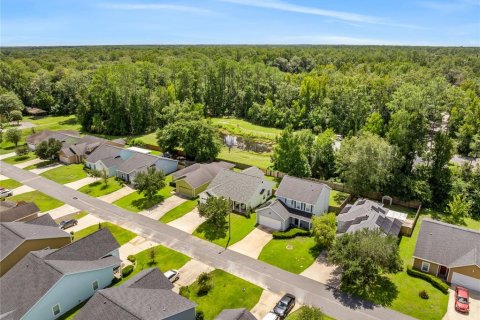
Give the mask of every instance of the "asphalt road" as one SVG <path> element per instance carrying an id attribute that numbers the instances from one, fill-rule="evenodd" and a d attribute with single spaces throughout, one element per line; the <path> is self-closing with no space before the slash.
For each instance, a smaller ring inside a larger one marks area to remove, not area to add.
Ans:
<path id="1" fill-rule="evenodd" d="M 218 269 L 223 270 L 276 293 L 283 293 L 288 292 L 294 294 L 301 304 L 318 306 L 327 314 L 339 320 L 404 320 L 413 318 L 390 309 L 373 305 L 368 302 L 346 295 L 335 289 L 305 277 L 288 272 L 260 261 L 230 250 L 224 250 L 220 247 L 207 241 L 200 239 L 182 231 L 139 214 L 133 213 L 59 184 L 30 172 L 5 163 L 0 161 L 0 173 L 75 207 L 88 212 L 102 219 L 119 225 L 135 232 L 139 235 L 146 237 Z"/>

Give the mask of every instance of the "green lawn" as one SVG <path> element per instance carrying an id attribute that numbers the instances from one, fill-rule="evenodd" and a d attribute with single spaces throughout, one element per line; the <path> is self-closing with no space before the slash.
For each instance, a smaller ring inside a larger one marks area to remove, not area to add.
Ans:
<path id="1" fill-rule="evenodd" d="M 20 156 L 15 156 L 4 159 L 2 161 L 9 164 L 16 164 L 21 163 L 35 159 L 36 157 L 35 153 L 31 152 L 28 153 L 28 154 Z"/>
<path id="2" fill-rule="evenodd" d="M 9 200 L 16 201 L 22 201 L 29 202 L 33 201 L 39 208 L 43 212 L 48 211 L 54 209 L 63 205 L 64 203 L 47 195 L 42 193 L 36 190 L 18 195 L 15 195 L 9 198 Z"/>
<path id="3" fill-rule="evenodd" d="M 253 308 L 258 302 L 262 292 L 262 288 L 221 270 L 215 270 L 210 273 L 212 287 L 207 295 L 197 296 L 198 288 L 197 280 L 188 287 L 189 291 L 186 295 L 187 298 L 197 303 L 197 312 L 202 311 L 206 320 L 213 320 L 222 310 L 226 309 L 245 308 L 249 310 Z"/>
<path id="4" fill-rule="evenodd" d="M 462 221 L 452 221 L 451 217 L 446 213 L 433 210 L 429 209 L 422 209 L 422 214 L 429 215 L 433 217 L 435 219 L 465 227 L 476 230 L 480 230 L 480 218 L 465 217 Z"/>
<path id="5" fill-rule="evenodd" d="M 385 205 L 385 207 L 391 210 L 408 214 L 408 217 L 413 219 L 415 217 L 417 210 L 418 209 L 409 208 L 397 205 Z"/>
<path id="6" fill-rule="evenodd" d="M 31 170 L 36 169 L 43 168 L 50 165 L 57 163 L 57 161 L 53 160 L 44 160 L 44 161 L 31 165 L 23 169 L 26 170 Z"/>
<path id="7" fill-rule="evenodd" d="M 272 163 L 270 157 L 272 153 L 258 153 L 251 151 L 242 150 L 237 148 L 232 148 L 229 153 L 228 147 L 223 146 L 220 153 L 217 157 L 218 160 L 222 160 L 234 162 L 251 166 L 256 166 L 265 169 L 270 167 Z"/>
<path id="8" fill-rule="evenodd" d="M 166 183 L 165 187 L 159 191 L 152 201 L 148 201 L 144 196 L 144 195 L 137 192 L 132 193 L 112 203 L 120 207 L 133 212 L 139 212 L 150 208 L 162 202 L 167 198 L 171 196 L 175 188 L 170 186 L 169 183 L 172 179 L 171 174 L 165 178 Z"/>
<path id="9" fill-rule="evenodd" d="M 219 127 L 222 132 L 240 136 L 250 135 L 256 140 L 262 140 L 266 141 L 271 142 L 275 141 L 275 138 L 281 133 L 281 129 L 274 128 L 257 125 L 247 121 L 239 119 L 231 118 L 212 118 L 212 123 Z"/>
<path id="10" fill-rule="evenodd" d="M 101 223 L 102 227 L 107 227 L 111 232 L 117 241 L 120 245 L 120 246 L 128 242 L 137 236 L 135 233 L 130 231 L 108 222 Z M 74 233 L 74 240 L 78 240 L 87 236 L 93 233 L 98 230 L 98 225 L 94 225 L 78 231 Z"/>
<path id="11" fill-rule="evenodd" d="M 41 176 L 61 184 L 64 184 L 76 181 L 87 177 L 87 173 L 84 169 L 84 164 L 71 164 L 63 166 L 41 173 Z"/>
<path id="12" fill-rule="evenodd" d="M 98 180 L 85 186 L 84 186 L 77 190 L 93 197 L 99 197 L 104 195 L 109 194 L 122 188 L 122 184 L 119 183 L 115 178 L 116 177 L 112 177 L 108 179 L 108 183 L 109 184 L 105 185 L 103 180 Z"/>
<path id="13" fill-rule="evenodd" d="M 15 180 L 11 179 L 7 179 L 5 180 L 0 181 L 0 187 L 8 189 L 14 189 L 23 185 L 19 182 Z"/>
<path id="14" fill-rule="evenodd" d="M 313 237 L 296 237 L 292 239 L 272 239 L 263 249 L 260 254 L 258 259 L 265 262 L 273 265 L 290 272 L 298 274 L 300 273 L 310 266 L 320 254 Z"/>
<path id="15" fill-rule="evenodd" d="M 134 269 L 132 273 L 126 277 L 122 279 L 121 283 L 116 283 L 115 286 L 117 286 L 142 270 L 150 268 L 155 267 L 159 268 L 161 272 L 165 272 L 171 269 L 179 269 L 191 259 L 189 257 L 183 254 L 171 249 L 161 245 L 153 247 L 155 254 L 155 260 L 156 261 L 152 262 L 150 256 L 150 249 L 145 250 L 135 255 L 136 259 L 136 264 Z"/>
<path id="16" fill-rule="evenodd" d="M 37 132 L 44 130 L 81 130 L 81 125 L 77 121 L 74 115 L 68 116 L 48 116 L 40 118 L 24 117 L 24 121 L 31 122 L 38 126 L 33 129 Z M 30 134 L 31 134 L 31 129 L 24 129 Z"/>
<path id="17" fill-rule="evenodd" d="M 88 301 L 90 299 L 87 299 L 87 300 L 81 303 L 72 309 L 65 313 L 65 314 L 58 318 L 58 320 L 73 320 L 78 313 L 81 309 Z"/>
<path id="18" fill-rule="evenodd" d="M 335 207 L 339 207 L 344 201 L 344 200 L 348 198 L 349 195 L 350 194 L 331 189 L 330 191 L 329 206 Z"/>
<path id="19" fill-rule="evenodd" d="M 255 228 L 256 220 L 256 213 L 251 214 L 250 219 L 244 216 L 239 214 L 231 213 L 231 238 L 229 244 L 229 246 L 241 240 L 245 237 Z M 207 222 L 203 222 L 192 234 L 198 237 L 212 242 L 225 248 L 228 240 L 228 229 L 226 232 L 218 234 L 218 233 L 211 232 L 212 229 Z"/>
<path id="20" fill-rule="evenodd" d="M 183 216 L 189 212 L 196 208 L 198 202 L 198 198 L 194 198 L 194 199 L 189 200 L 172 209 L 163 215 L 159 220 L 163 223 L 167 223 L 177 219 Z"/>
<path id="21" fill-rule="evenodd" d="M 299 319 L 300 311 L 302 308 L 306 308 L 304 307 L 300 307 L 299 309 L 292 313 L 287 316 L 286 319 L 287 320 L 302 320 L 300 319 Z M 322 320 L 335 320 L 335 319 L 324 314 L 324 318 L 323 316 Z M 312 320 L 317 320 L 315 319 L 309 319 Z"/>
<path id="22" fill-rule="evenodd" d="M 270 176 L 265 176 L 265 179 L 272 182 L 273 184 L 273 189 L 277 189 L 282 179 L 281 178 L 277 178 Z"/>
<path id="23" fill-rule="evenodd" d="M 146 144 L 157 145 L 156 132 L 154 132 L 141 136 L 134 138 L 140 140 Z"/>

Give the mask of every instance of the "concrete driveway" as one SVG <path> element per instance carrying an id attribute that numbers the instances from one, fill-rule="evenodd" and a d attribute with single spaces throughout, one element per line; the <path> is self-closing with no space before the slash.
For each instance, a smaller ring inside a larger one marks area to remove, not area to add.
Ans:
<path id="1" fill-rule="evenodd" d="M 269 241 L 273 239 L 271 231 L 265 228 L 256 227 L 255 229 L 248 234 L 245 238 L 229 247 L 229 249 L 243 254 L 255 259 L 257 259 L 261 252 L 263 248 Z"/>
<path id="2" fill-rule="evenodd" d="M 480 292 L 476 292 L 470 291 L 470 310 L 469 314 L 463 314 L 456 311 L 454 306 L 455 304 L 455 292 L 452 287 L 449 291 L 449 296 L 447 312 L 443 318 L 443 320 L 476 320 L 480 319 Z"/>
<path id="3" fill-rule="evenodd" d="M 9 178 L 5 176 L 0 174 L 0 181 L 1 181 L 9 179 Z"/>
<path id="4" fill-rule="evenodd" d="M 29 192 L 36 190 L 26 185 L 22 185 L 22 186 L 16 188 L 11 191 L 13 191 L 13 195 L 17 195 Z"/>
<path id="5" fill-rule="evenodd" d="M 16 166 L 18 168 L 23 168 L 21 169 L 28 167 L 28 166 L 37 164 L 41 162 L 45 161 L 38 158 L 24 162 L 13 165 Z"/>
<path id="6" fill-rule="evenodd" d="M 75 190 L 77 190 L 84 186 L 94 182 L 100 179 L 101 178 L 87 177 L 76 181 L 75 181 L 65 184 L 65 186 L 71 188 Z"/>
<path id="7" fill-rule="evenodd" d="M 174 291 L 178 293 L 180 287 L 189 285 L 193 283 L 197 279 L 200 274 L 204 272 L 209 273 L 215 269 L 197 260 L 192 259 L 183 266 L 178 270 L 180 272 L 180 276 L 179 280 L 175 282 L 174 286 Z M 169 270 L 161 270 L 164 272 Z"/>
<path id="8" fill-rule="evenodd" d="M 63 164 L 57 163 L 52 163 L 52 164 L 45 166 L 44 167 L 30 170 L 31 172 L 36 174 L 40 174 L 47 171 L 63 166 Z"/>
<path id="9" fill-rule="evenodd" d="M 192 234 L 195 229 L 202 223 L 206 220 L 206 219 L 200 216 L 196 207 L 195 209 L 180 218 L 170 222 L 167 224 L 169 225 L 176 228 L 181 230 L 190 234 Z"/>
<path id="10" fill-rule="evenodd" d="M 16 156 L 16 153 L 14 152 L 9 153 L 0 155 L 0 160 L 1 160 L 15 156 Z"/>
<path id="11" fill-rule="evenodd" d="M 59 207 L 48 211 L 48 212 L 52 217 L 55 220 L 59 219 L 68 215 L 72 215 L 72 214 L 80 212 L 82 210 L 79 210 L 79 209 L 67 204 L 64 205 Z"/>
<path id="12" fill-rule="evenodd" d="M 112 203 L 136 191 L 136 190 L 128 186 L 125 186 L 121 189 L 106 195 L 97 198 L 108 203 Z"/>
<path id="13" fill-rule="evenodd" d="M 98 223 L 100 223 L 104 221 L 104 220 L 98 218 L 90 214 L 87 215 L 79 219 L 77 225 L 70 228 L 66 229 L 67 232 L 72 232 L 70 231 L 76 232 L 78 231 L 94 225 L 98 225 Z"/>
<path id="14" fill-rule="evenodd" d="M 172 209 L 187 201 L 187 199 L 178 195 L 174 194 L 166 199 L 160 204 L 150 209 L 142 211 L 139 213 L 141 214 L 156 220 L 160 219 L 163 215 Z"/>
<path id="15" fill-rule="evenodd" d="M 311 279 L 319 282 L 325 284 L 335 287 L 339 287 L 340 283 L 340 271 L 338 267 L 327 262 L 326 253 L 322 252 L 312 265 L 303 271 L 300 275 Z"/>
<path id="16" fill-rule="evenodd" d="M 119 253 L 121 261 L 122 260 L 127 260 L 128 255 L 134 255 L 140 252 L 156 246 L 158 245 L 158 243 L 146 239 L 140 236 L 138 236 L 133 239 L 119 248 Z"/>
<path id="17" fill-rule="evenodd" d="M 251 313 L 258 319 L 263 319 L 263 318 L 268 312 L 272 311 L 277 302 L 279 301 L 282 296 L 281 294 L 277 294 L 272 292 L 268 290 L 263 290 L 263 291 L 259 300 L 257 304 L 251 309 Z"/>

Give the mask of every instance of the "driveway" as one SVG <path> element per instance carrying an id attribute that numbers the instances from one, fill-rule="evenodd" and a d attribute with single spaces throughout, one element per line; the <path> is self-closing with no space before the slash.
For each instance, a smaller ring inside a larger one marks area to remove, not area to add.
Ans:
<path id="1" fill-rule="evenodd" d="M 128 255 L 134 255 L 140 252 L 156 246 L 158 245 L 158 243 L 148 240 L 140 236 L 136 236 L 136 237 L 127 243 L 126 243 L 119 248 L 119 253 L 121 261 L 122 260 L 127 260 Z"/>
<path id="2" fill-rule="evenodd" d="M 0 175 L 0 181 L 6 180 L 9 179 L 9 178 L 3 175 Z"/>
<path id="3" fill-rule="evenodd" d="M 263 291 L 259 300 L 257 304 L 251 309 L 251 313 L 258 319 L 263 319 L 263 318 L 268 312 L 272 311 L 274 307 L 279 300 L 282 296 L 282 294 L 275 293 L 268 290 L 263 290 Z"/>
<path id="4" fill-rule="evenodd" d="M 449 296 L 447 312 L 443 318 L 443 320 L 476 320 L 480 319 L 480 292 L 474 292 L 470 291 L 470 310 L 469 314 L 463 314 L 456 311 L 454 306 L 455 300 L 455 294 L 454 289 L 450 288 L 449 291 Z"/>
<path id="5" fill-rule="evenodd" d="M 52 164 L 45 166 L 44 167 L 30 170 L 31 172 L 36 174 L 40 174 L 47 171 L 63 166 L 63 164 L 57 163 L 52 163 Z"/>
<path id="6" fill-rule="evenodd" d="M 128 186 L 125 186 L 121 189 L 106 195 L 97 198 L 108 203 L 112 203 L 136 191 L 136 190 Z"/>
<path id="7" fill-rule="evenodd" d="M 12 122 L 10 127 L 18 130 L 28 129 L 33 128 L 37 126 L 35 123 L 24 121 L 23 121 L 18 124 L 16 122 Z"/>
<path id="8" fill-rule="evenodd" d="M 14 165 L 15 167 L 23 169 L 24 168 L 28 167 L 28 166 L 37 164 L 42 162 L 45 161 L 38 158 L 24 162 L 20 163 Z"/>
<path id="9" fill-rule="evenodd" d="M 195 209 L 180 218 L 170 222 L 167 224 L 169 225 L 176 228 L 181 230 L 187 233 L 192 234 L 195 229 L 202 223 L 206 220 L 206 219 L 200 216 L 196 207 Z"/>
<path id="10" fill-rule="evenodd" d="M 240 253 L 248 256 L 252 258 L 257 259 L 261 252 L 263 248 L 269 241 L 273 239 L 271 232 L 268 229 L 257 227 L 246 236 L 245 238 L 229 247 L 229 249 Z"/>
<path id="11" fill-rule="evenodd" d="M 82 230 L 88 227 L 95 225 L 104 221 L 104 220 L 101 219 L 90 214 L 87 215 L 79 219 L 77 225 L 70 228 L 66 229 L 67 232 L 72 232 L 70 231 L 76 232 L 80 230 Z"/>
<path id="12" fill-rule="evenodd" d="M 36 190 L 26 185 L 23 185 L 14 189 L 12 189 L 14 197 L 16 195 L 17 195 L 29 192 Z"/>
<path id="13" fill-rule="evenodd" d="M 315 261 L 312 265 L 303 271 L 300 275 L 330 286 L 338 288 L 340 284 L 340 271 L 338 267 L 327 262 L 326 253 L 322 251 L 322 253 Z"/>
<path id="14" fill-rule="evenodd" d="M 48 211 L 48 212 L 52 217 L 55 220 L 59 219 L 68 215 L 71 215 L 80 211 L 82 211 L 70 205 L 66 204 L 64 205 L 59 207 Z"/>
<path id="15" fill-rule="evenodd" d="M 89 177 L 87 177 L 76 181 L 65 184 L 65 186 L 66 186 L 75 190 L 77 190 L 84 186 L 99 180 L 99 178 Z"/>
<path id="16" fill-rule="evenodd" d="M 158 205 L 153 208 L 146 210 L 140 212 L 140 214 L 144 215 L 153 219 L 158 220 L 166 213 L 172 209 L 187 201 L 187 199 L 178 195 L 174 194 L 166 199 L 159 205 Z"/>
<path id="17" fill-rule="evenodd" d="M 16 156 L 16 153 L 14 152 L 9 153 L 0 155 L 0 160 L 1 160 L 15 156 Z"/>
<path id="18" fill-rule="evenodd" d="M 204 272 L 209 273 L 215 269 L 197 260 L 192 259 L 179 269 L 180 274 L 180 278 L 175 283 L 174 291 L 178 293 L 180 287 L 189 285 L 193 283 L 197 279 L 200 274 Z M 169 270 L 161 270 L 164 272 Z"/>

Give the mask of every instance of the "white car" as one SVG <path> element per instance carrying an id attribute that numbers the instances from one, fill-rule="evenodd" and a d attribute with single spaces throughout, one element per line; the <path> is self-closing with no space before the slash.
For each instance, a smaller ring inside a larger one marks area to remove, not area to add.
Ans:
<path id="1" fill-rule="evenodd" d="M 9 196 L 12 196 L 13 195 L 13 191 L 8 189 L 2 188 L 0 188 L 0 198 L 5 198 Z"/>
<path id="2" fill-rule="evenodd" d="M 272 312 L 268 312 L 270 313 L 267 313 L 263 319 L 264 320 L 278 320 L 281 318 L 278 315 Z"/>
<path id="3" fill-rule="evenodd" d="M 173 283 L 179 279 L 180 275 L 178 271 L 173 269 L 170 270 L 164 273 L 165 277 L 172 283 Z"/>

